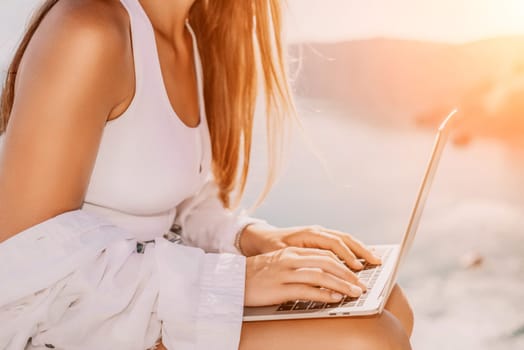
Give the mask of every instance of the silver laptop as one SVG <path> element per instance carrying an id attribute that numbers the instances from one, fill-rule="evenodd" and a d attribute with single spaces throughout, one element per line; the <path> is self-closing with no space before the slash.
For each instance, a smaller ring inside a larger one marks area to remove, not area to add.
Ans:
<path id="1" fill-rule="evenodd" d="M 450 121 L 457 111 L 455 108 L 445 119 L 439 127 L 433 149 L 411 215 L 407 229 L 400 244 L 384 245 L 373 245 L 368 247 L 382 258 L 382 265 L 370 265 L 363 261 L 364 269 L 356 273 L 361 281 L 368 285 L 368 291 L 357 298 L 346 296 L 339 302 L 333 303 L 327 303 L 310 300 L 290 300 L 281 304 L 259 307 L 244 307 L 243 321 L 252 321 L 307 318 L 360 316 L 381 313 L 395 284 L 400 264 L 404 259 L 414 239 L 436 170 L 448 136 Z"/>

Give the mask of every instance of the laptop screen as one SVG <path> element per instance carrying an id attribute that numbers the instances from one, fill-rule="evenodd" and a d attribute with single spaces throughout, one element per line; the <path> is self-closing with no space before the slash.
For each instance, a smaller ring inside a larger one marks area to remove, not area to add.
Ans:
<path id="1" fill-rule="evenodd" d="M 438 130 L 428 165 L 427 166 L 415 203 L 409 222 L 408 227 L 403 237 L 400 248 L 399 256 L 388 286 L 388 297 L 396 279 L 399 267 L 405 258 L 411 246 L 418 228 L 420 221 L 429 192 L 444 148 L 449 134 L 450 119 L 459 111 L 455 108 L 445 119 L 441 124 Z"/>

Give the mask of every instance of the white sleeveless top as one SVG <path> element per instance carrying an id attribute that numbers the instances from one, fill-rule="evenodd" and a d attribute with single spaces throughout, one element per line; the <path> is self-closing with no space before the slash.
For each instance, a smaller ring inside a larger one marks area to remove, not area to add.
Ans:
<path id="1" fill-rule="evenodd" d="M 120 0 L 130 15 L 136 86 L 135 95 L 128 109 L 116 119 L 107 122 L 104 129 L 95 164 L 82 208 L 102 215 L 113 223 L 126 229 L 136 238 L 144 240 L 151 239 L 168 231 L 177 213 L 176 207 L 181 201 L 195 193 L 203 184 L 210 172 L 211 158 L 211 147 L 203 96 L 202 68 L 195 35 L 187 20 L 185 24 L 193 39 L 194 59 L 198 91 L 198 102 L 200 114 L 200 121 L 197 127 L 189 127 L 179 118 L 171 106 L 163 81 L 153 27 L 148 17 L 138 0 Z"/>

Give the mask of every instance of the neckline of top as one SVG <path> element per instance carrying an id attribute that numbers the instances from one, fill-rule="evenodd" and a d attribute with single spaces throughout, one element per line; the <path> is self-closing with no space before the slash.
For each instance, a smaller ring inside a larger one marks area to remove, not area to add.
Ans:
<path id="1" fill-rule="evenodd" d="M 198 109 L 199 121 L 196 126 L 187 125 L 179 116 L 172 105 L 169 98 L 163 76 L 160 63 L 160 59 L 153 25 L 139 0 L 136 0 L 140 11 L 145 19 L 150 30 L 152 45 L 152 54 L 155 60 L 154 69 L 155 69 L 159 85 L 161 97 L 165 107 L 170 117 L 176 120 L 184 129 L 196 131 L 200 129 L 204 122 L 205 115 L 203 112 L 204 105 L 203 101 L 202 82 L 202 74 L 200 65 L 200 61 L 196 36 L 189 22 L 188 18 L 185 19 L 185 26 L 188 30 L 192 39 L 193 53 L 193 63 L 196 75 Z"/>

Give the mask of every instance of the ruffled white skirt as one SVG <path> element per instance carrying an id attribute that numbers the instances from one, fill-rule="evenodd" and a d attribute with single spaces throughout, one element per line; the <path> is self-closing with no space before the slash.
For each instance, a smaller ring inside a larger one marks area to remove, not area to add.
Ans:
<path id="1" fill-rule="evenodd" d="M 242 276 L 244 272 L 241 258 L 232 254 L 205 254 L 199 250 L 176 243 L 161 236 L 146 244 L 142 254 L 137 249 L 137 240 L 127 237 L 118 227 L 106 224 L 89 215 L 79 211 L 62 215 L 20 233 L 0 244 L 0 348 L 8 350 L 33 349 L 50 349 L 83 350 L 87 349 L 136 350 L 155 348 L 160 338 L 168 349 L 237 349 L 243 294 L 241 289 L 230 288 L 233 270 Z M 236 285 L 242 285 L 238 279 Z M 217 292 L 222 287 L 223 293 Z"/>

